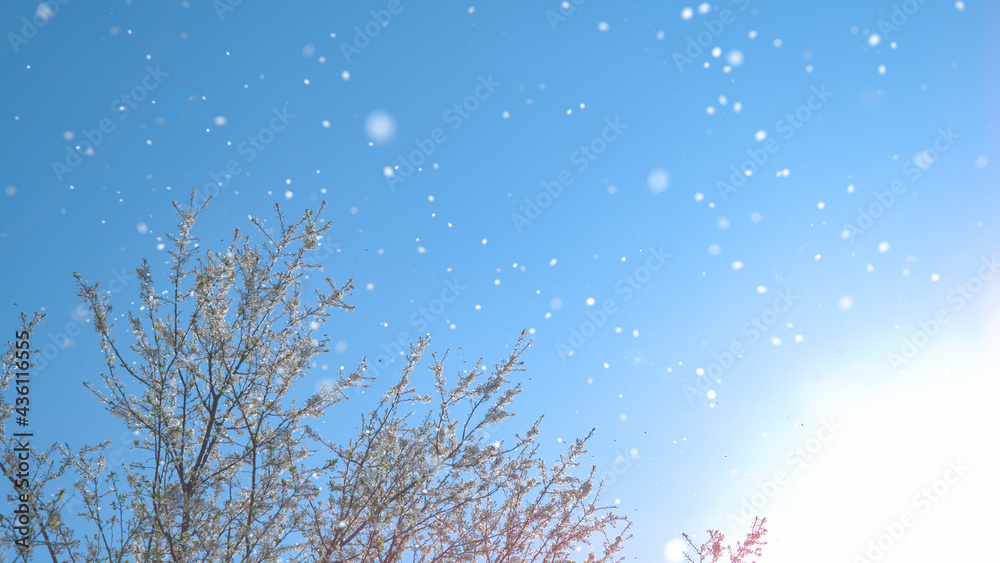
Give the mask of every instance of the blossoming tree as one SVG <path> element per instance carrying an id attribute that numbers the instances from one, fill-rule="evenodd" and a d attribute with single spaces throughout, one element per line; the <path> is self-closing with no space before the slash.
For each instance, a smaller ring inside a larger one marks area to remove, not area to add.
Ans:
<path id="1" fill-rule="evenodd" d="M 322 208 L 290 223 L 277 208 L 277 229 L 255 219 L 259 242 L 236 230 L 226 251 L 205 250 L 191 231 L 206 206 L 196 207 L 193 192 L 190 205 L 176 207 L 180 219 L 177 233 L 169 236 L 169 274 L 159 282 L 146 261 L 138 268 L 139 298 L 137 309 L 118 317 L 100 287 L 75 274 L 107 363 L 99 384 L 84 383 L 105 409 L 136 435 L 131 459 L 115 468 L 106 463 L 107 442 L 73 451 L 64 444 L 33 453 L 37 465 L 26 503 L 31 514 L 25 537 L 17 537 L 9 514 L 0 514 L 4 544 L 20 543 L 19 560 L 142 562 L 177 561 L 268 562 L 272 561 L 379 562 L 569 561 L 581 549 L 591 562 L 618 561 L 631 523 L 599 500 L 603 483 L 595 480 L 595 468 L 581 475 L 577 470 L 587 438 L 576 440 L 557 461 L 542 460 L 535 441 L 540 420 L 510 440 L 488 443 L 485 430 L 512 417 L 508 407 L 522 388 L 509 378 L 522 367 L 521 355 L 528 346 L 523 333 L 510 355 L 487 370 L 481 362 L 449 379 L 445 365 L 448 353 L 427 363 L 434 379 L 433 393 L 422 395 L 410 381 L 429 345 L 426 336 L 412 345 L 399 378 L 361 420 L 356 438 L 340 444 L 323 437 L 309 422 L 321 420 L 354 389 L 373 385 L 363 362 L 351 372 L 341 371 L 333 384 L 307 396 L 292 394 L 293 386 L 309 373 L 315 357 L 326 352 L 329 338 L 316 334 L 336 309 L 348 310 L 352 280 L 309 291 L 310 258 L 331 226 L 321 219 Z M 0 470 L 13 486 L 17 464 L 16 443 L 6 429 L 14 407 L 0 393 L 0 433 L 4 440 Z M 5 357 L 2 388 L 12 384 L 14 348 Z M 67 522 L 68 499 L 75 496 L 79 511 L 73 529 Z M 24 316 L 21 328 L 32 332 L 42 316 Z M 59 487 L 72 480 L 75 492 Z M 17 501 L 13 487 L 7 499 Z"/>

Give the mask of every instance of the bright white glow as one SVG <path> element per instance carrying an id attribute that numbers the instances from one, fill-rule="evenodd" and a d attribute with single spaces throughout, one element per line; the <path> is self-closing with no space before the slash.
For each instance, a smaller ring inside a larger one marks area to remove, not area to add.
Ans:
<path id="1" fill-rule="evenodd" d="M 937 364 L 938 373 L 930 380 L 899 380 L 879 392 L 859 394 L 846 388 L 835 403 L 842 414 L 835 419 L 843 426 L 806 467 L 796 471 L 777 459 L 775 469 L 790 469 L 789 481 L 766 503 L 770 543 L 764 550 L 769 563 L 796 563 L 808 560 L 841 561 L 871 560 L 866 552 L 881 541 L 884 561 L 972 561 L 981 559 L 981 546 L 954 538 L 984 537 L 993 529 L 995 509 L 1000 501 L 1000 486 L 993 470 L 1000 461 L 993 433 L 1000 423 L 995 403 L 999 387 L 995 378 L 995 363 L 967 367 L 963 372 L 978 371 L 982 376 L 966 379 L 945 375 L 953 371 L 954 358 L 941 356 L 931 363 L 924 357 L 923 365 Z M 814 435 L 820 424 L 804 427 L 803 440 Z M 908 514 L 912 521 L 910 527 L 895 526 Z M 823 545 L 823 559 L 815 559 L 817 545 Z M 960 476 L 954 468 L 962 465 L 970 468 Z M 885 527 L 889 526 L 901 537 L 891 538 Z M 832 533 L 842 540 L 827 542 Z"/>

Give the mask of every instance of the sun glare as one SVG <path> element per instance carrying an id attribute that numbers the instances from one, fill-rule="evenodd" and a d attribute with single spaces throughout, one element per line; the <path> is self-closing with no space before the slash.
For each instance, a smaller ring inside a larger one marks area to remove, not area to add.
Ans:
<path id="1" fill-rule="evenodd" d="M 912 382 L 901 379 L 898 385 L 851 402 L 845 395 L 838 433 L 812 460 L 810 465 L 766 506 L 770 533 L 767 557 L 769 563 L 817 562 L 928 561 L 976 560 L 982 553 L 981 539 L 992 535 L 997 521 L 994 511 L 1000 499 L 994 468 L 1000 463 L 995 432 L 998 426 L 996 363 L 983 356 L 978 364 L 955 369 L 953 358 L 927 357 L 923 362 L 935 366 L 939 376 L 932 380 L 914 373 Z"/>

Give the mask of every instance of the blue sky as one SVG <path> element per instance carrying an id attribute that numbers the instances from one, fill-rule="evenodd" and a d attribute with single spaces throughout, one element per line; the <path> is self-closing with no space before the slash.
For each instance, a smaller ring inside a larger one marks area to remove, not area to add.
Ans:
<path id="1" fill-rule="evenodd" d="M 0 60 L 9 87 L 0 92 L 1 157 L 0 253 L 4 259 L 2 317 L 13 331 L 18 312 L 40 310 L 49 315 L 36 340 L 58 347 L 37 389 L 37 435 L 44 441 L 98 441 L 121 432 L 82 389 L 81 380 L 96 380 L 103 360 L 75 293 L 72 271 L 117 290 L 111 302 L 123 313 L 138 295 L 133 270 L 144 256 L 156 267 L 168 259 L 160 244 L 177 223 L 171 204 L 215 182 L 218 193 L 197 228 L 203 244 L 214 248 L 251 217 L 272 218 L 276 202 L 292 217 L 326 200 L 332 236 L 322 261 L 326 276 L 355 279 L 351 313 L 337 313 L 326 328 L 337 346 L 302 383 L 306 391 L 366 355 L 389 380 L 400 373 L 392 342 L 430 331 L 434 351 L 450 349 L 453 370 L 483 355 L 490 364 L 506 354 L 524 328 L 532 331 L 517 418 L 499 431 L 517 431 L 543 413 L 542 449 L 550 458 L 595 426 L 591 461 L 607 478 L 606 495 L 636 522 L 628 553 L 641 561 L 675 561 L 677 537 L 712 527 L 740 537 L 744 531 L 730 519 L 756 491 L 773 491 L 753 512 L 770 517 L 769 561 L 839 561 L 864 554 L 906 510 L 917 519 L 886 551 L 890 559 L 963 553 L 953 539 L 987 529 L 976 510 L 997 505 L 997 486 L 986 477 L 997 455 L 982 449 L 997 418 L 984 403 L 996 389 L 998 210 L 992 193 L 997 183 L 997 26 L 1000 7 L 988 2 L 601 2 L 426 3 L 396 0 L 371 2 L 242 3 L 6 2 L 0 9 L 6 40 Z M 926 510 L 912 498 L 959 460 L 973 468 Z M 327 421 L 333 432 L 350 431 L 360 410 L 351 402 Z M 795 450 L 817 448 L 808 464 Z M 788 482 L 769 487 L 779 470 Z"/>

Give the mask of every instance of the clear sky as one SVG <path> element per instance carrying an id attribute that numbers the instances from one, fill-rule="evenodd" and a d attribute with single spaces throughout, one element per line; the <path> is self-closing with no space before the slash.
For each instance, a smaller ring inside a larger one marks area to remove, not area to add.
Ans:
<path id="1" fill-rule="evenodd" d="M 162 244 L 178 222 L 171 206 L 194 188 L 218 192 L 195 232 L 212 249 L 251 216 L 269 219 L 277 202 L 293 217 L 326 200 L 333 233 L 320 260 L 328 277 L 355 280 L 351 313 L 336 313 L 325 328 L 337 346 L 303 382 L 303 393 L 365 356 L 387 382 L 400 373 L 396 343 L 430 331 L 432 350 L 451 349 L 452 373 L 481 356 L 490 364 L 503 358 L 524 328 L 532 333 L 517 413 L 498 433 L 522 430 L 543 413 L 542 450 L 550 460 L 595 426 L 589 459 L 606 478 L 606 496 L 635 522 L 629 561 L 677 561 L 679 535 L 718 527 L 733 538 L 744 534 L 743 515 L 769 517 L 767 561 L 854 561 L 882 548 L 885 561 L 969 560 L 984 553 L 997 521 L 996 447 L 1000 294 L 997 118 L 1000 4 L 985 1 L 669 2 L 556 1 L 475 3 L 392 1 L 342 2 L 17 2 L 3 2 L 0 107 L 0 257 L 4 263 L 0 323 L 12 334 L 20 311 L 45 311 L 49 317 L 34 340 L 52 345 L 35 392 L 37 441 L 129 441 L 80 385 L 97 378 L 103 359 L 75 292 L 72 271 L 112 289 L 111 303 L 124 313 L 138 297 L 133 272 L 144 256 L 157 266 L 167 259 Z M 363 401 L 333 412 L 326 427 L 349 434 Z"/>

